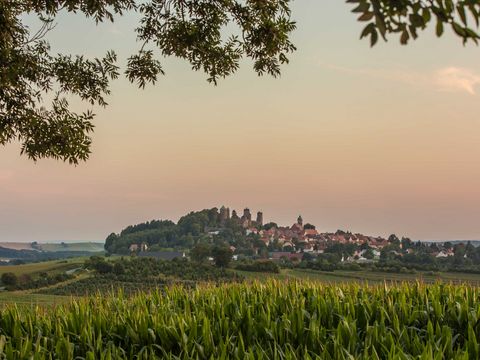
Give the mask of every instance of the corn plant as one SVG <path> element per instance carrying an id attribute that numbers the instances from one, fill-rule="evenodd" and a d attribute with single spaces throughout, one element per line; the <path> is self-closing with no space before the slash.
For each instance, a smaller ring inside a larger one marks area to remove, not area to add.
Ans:
<path id="1" fill-rule="evenodd" d="M 476 359 L 480 358 L 480 291 L 477 287 L 446 285 L 402 284 L 387 286 L 332 285 L 304 282 L 285 282 L 271 281 L 266 283 L 209 285 L 203 285 L 193 289 L 173 286 L 147 294 L 143 292 L 129 298 L 121 293 L 74 299 L 68 304 L 51 307 L 23 308 L 19 306 L 7 306 L 0 310 L 0 357 L 6 359 Z"/>

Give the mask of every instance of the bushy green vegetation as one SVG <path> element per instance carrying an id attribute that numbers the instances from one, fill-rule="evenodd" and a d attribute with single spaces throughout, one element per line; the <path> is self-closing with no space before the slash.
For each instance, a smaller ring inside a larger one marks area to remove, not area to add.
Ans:
<path id="1" fill-rule="evenodd" d="M 18 276 L 11 272 L 6 272 L 8 273 L 3 273 L 0 279 L 2 284 L 9 290 L 22 290 L 35 289 L 53 285 L 69 280 L 76 278 L 72 275 L 64 273 L 60 273 L 53 275 L 43 272 L 38 274 L 34 277 L 27 274 L 25 274 Z"/>
<path id="2" fill-rule="evenodd" d="M 260 260 L 258 261 L 242 261 L 235 264 L 235 269 L 243 271 L 258 272 L 276 273 L 280 273 L 280 266 L 272 261 L 266 260 Z"/>
<path id="3" fill-rule="evenodd" d="M 0 350 L 6 359 L 34 357 L 38 359 L 54 358 L 71 359 L 76 357 L 88 359 L 152 359 L 156 358 L 185 359 L 233 358 L 242 359 L 352 359 L 479 359 L 480 289 L 467 286 L 423 285 L 364 287 L 353 285 L 326 286 L 310 283 L 286 282 L 269 282 L 265 284 L 232 284 L 221 286 L 206 286 L 195 289 L 173 287 L 161 292 L 127 298 L 122 296 L 94 297 L 76 300 L 71 305 L 61 305 L 49 310 L 10 307 L 0 310 Z"/>
<path id="4" fill-rule="evenodd" d="M 134 257 L 117 259 L 107 262 L 102 257 L 93 257 L 85 263 L 86 268 L 90 267 L 97 270 L 97 275 L 113 274 L 119 278 L 124 278 L 139 282 L 147 278 L 161 276 L 184 280 L 201 281 L 214 281 L 232 277 L 231 273 L 207 263 L 196 263 L 185 258 L 176 258 L 172 260 L 160 260 L 153 258 L 142 258 Z M 106 263 L 110 266 L 105 270 L 104 263 Z"/>
<path id="5" fill-rule="evenodd" d="M 88 277 L 90 278 L 84 278 L 74 282 L 71 282 L 58 286 L 42 289 L 36 292 L 36 294 L 62 296 L 72 296 L 79 297 L 100 294 L 106 294 L 114 292 L 122 292 L 125 296 L 129 296 L 143 292 L 149 292 L 153 290 L 160 289 L 179 283 L 179 281 L 160 277 L 156 278 L 150 277 L 141 281 L 130 281 L 128 278 L 120 277 L 110 274 L 111 275 Z M 182 285 L 189 287 L 195 286 L 195 282 L 191 281 L 181 281 Z"/>
<path id="6" fill-rule="evenodd" d="M 380 261 L 376 265 L 376 269 L 391 272 L 398 272 L 402 268 L 427 271 L 469 272 L 474 273 L 480 273 L 480 247 L 475 247 L 469 242 L 457 244 L 453 245 L 447 242 L 443 244 L 417 242 L 404 244 L 402 251 L 404 252 L 410 249 L 411 253 L 398 254 L 394 251 L 399 249 L 398 244 L 393 243 L 382 250 Z M 433 255 L 437 253 L 441 250 L 452 250 L 454 255 L 443 258 L 437 258 Z"/>
<path id="7" fill-rule="evenodd" d="M 398 273 L 408 273 L 412 274 L 419 271 L 442 272 L 456 272 L 480 274 L 480 247 L 475 247 L 470 242 L 452 245 L 447 242 L 443 244 L 414 242 L 406 238 L 398 239 L 393 234 L 389 238 L 389 244 L 381 249 L 379 258 L 372 258 L 373 250 L 366 244 L 359 245 L 353 244 L 330 243 L 322 254 L 305 253 L 301 263 L 296 263 L 286 260 L 280 262 L 283 268 L 297 267 L 323 271 L 335 271 L 339 270 L 358 271 L 368 270 L 377 272 Z M 354 253 L 364 249 L 362 262 L 355 258 Z M 443 257 L 435 257 L 441 251 L 451 251 L 450 255 Z"/>
<path id="8" fill-rule="evenodd" d="M 34 263 L 19 265 L 0 266 L 0 280 L 2 285 L 8 290 L 23 290 L 36 289 L 57 284 L 74 278 L 74 271 L 83 267 L 84 259 L 80 258 L 75 259 L 51 261 L 47 262 Z"/>
<path id="9" fill-rule="evenodd" d="M 167 220 L 154 220 L 139 224 L 127 227 L 118 234 L 112 233 L 106 238 L 105 248 L 109 253 L 124 254 L 129 253 L 129 246 L 132 244 L 139 244 L 143 243 L 147 244 L 150 250 L 155 251 L 165 249 L 191 249 L 197 244 L 214 242 L 219 245 L 232 242 L 235 236 L 242 237 L 242 233 L 243 229 L 236 223 L 232 221 L 228 221 L 223 226 L 221 233 L 214 236 L 208 236 L 207 229 L 217 229 L 220 225 L 219 213 L 217 208 L 212 208 L 190 213 L 180 218 L 177 224 Z"/>
<path id="10" fill-rule="evenodd" d="M 99 292 L 104 293 L 115 291 L 122 291 L 126 294 L 130 295 L 139 291 L 148 291 L 174 284 L 181 284 L 190 287 L 202 282 L 220 283 L 241 281 L 242 277 L 233 272 L 205 263 L 198 263 L 185 259 L 177 258 L 173 260 L 159 260 L 152 258 L 120 258 L 109 261 L 101 257 L 93 257 L 85 262 L 85 267 L 94 272 L 91 277 L 57 287 L 44 289 L 40 293 L 45 294 L 82 296 Z"/>

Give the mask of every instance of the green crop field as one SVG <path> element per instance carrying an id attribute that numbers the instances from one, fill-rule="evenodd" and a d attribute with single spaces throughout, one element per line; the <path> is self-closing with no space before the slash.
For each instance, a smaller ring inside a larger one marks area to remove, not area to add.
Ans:
<path id="1" fill-rule="evenodd" d="M 480 274 L 458 273 L 444 273 L 432 274 L 425 272 L 420 272 L 411 274 L 365 271 L 339 271 L 329 272 L 297 268 L 295 269 L 283 269 L 279 274 L 242 271 L 234 270 L 238 273 L 251 280 L 263 281 L 267 279 L 291 279 L 316 281 L 330 283 L 367 283 L 371 284 L 389 282 L 412 282 L 433 283 L 440 282 L 480 286 Z"/>
<path id="2" fill-rule="evenodd" d="M 157 292 L 125 298 L 121 295 L 83 298 L 48 308 L 7 306 L 0 309 L 0 351 L 2 358 L 11 359 L 198 359 L 473 359 L 479 359 L 480 289 L 472 286 L 407 284 L 393 285 L 361 286 L 357 284 L 323 284 L 316 282 L 268 281 L 261 283 L 228 284 L 220 286 L 201 286 L 196 289 L 173 287 Z"/>

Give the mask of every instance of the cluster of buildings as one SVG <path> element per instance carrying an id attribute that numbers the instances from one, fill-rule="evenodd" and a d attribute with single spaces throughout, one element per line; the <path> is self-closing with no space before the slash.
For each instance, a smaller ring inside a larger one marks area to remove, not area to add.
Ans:
<path id="1" fill-rule="evenodd" d="M 439 251 L 436 251 L 432 253 L 432 256 L 434 256 L 437 258 L 447 258 L 455 255 L 453 248 L 448 248 L 450 249 L 443 249 Z M 466 254 L 464 255 L 465 259 L 467 257 Z"/>
<path id="2" fill-rule="evenodd" d="M 142 252 L 146 252 L 148 249 L 148 245 L 144 242 L 140 244 L 138 244 L 134 243 L 129 246 L 129 251 L 132 252 L 138 252 L 138 251 Z"/>
<path id="3" fill-rule="evenodd" d="M 289 227 L 272 227 L 267 230 L 254 226 L 246 227 L 246 235 L 257 234 L 266 246 L 275 244 L 285 250 L 292 251 L 297 251 L 317 253 L 323 253 L 327 246 L 333 243 L 348 244 L 354 244 L 359 245 L 366 244 L 371 248 L 375 250 L 380 250 L 385 246 L 389 244 L 388 240 L 380 237 L 375 237 L 339 231 L 335 233 L 319 233 L 313 225 L 308 224 L 304 225 L 302 217 L 299 216 L 294 224 Z M 245 212 L 249 215 L 249 210 L 245 208 Z"/>
<path id="4" fill-rule="evenodd" d="M 249 208 L 245 208 L 241 217 L 237 214 L 236 210 L 231 211 L 228 207 L 222 206 L 218 211 L 218 223 L 220 227 L 212 229 L 206 229 L 206 233 L 210 235 L 216 235 L 220 234 L 223 228 L 229 226 L 232 222 L 242 227 L 245 231 L 246 236 L 253 234 L 257 235 L 262 242 L 268 247 L 272 244 L 277 251 L 293 253 L 299 252 L 308 253 L 323 253 L 325 249 L 333 243 L 362 245 L 366 244 L 371 248 L 375 250 L 380 250 L 385 246 L 389 244 L 388 240 L 380 237 L 374 237 L 340 231 L 333 233 L 319 233 L 313 225 L 309 224 L 304 225 L 302 216 L 298 217 L 296 222 L 290 226 L 276 226 L 264 227 L 263 213 L 258 211 L 254 219 Z M 130 252 L 144 252 L 148 251 L 148 245 L 145 243 L 131 244 L 129 248 Z"/>

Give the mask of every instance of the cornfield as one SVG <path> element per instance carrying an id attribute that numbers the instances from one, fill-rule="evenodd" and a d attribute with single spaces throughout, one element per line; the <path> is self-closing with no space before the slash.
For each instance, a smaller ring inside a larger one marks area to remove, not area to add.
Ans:
<path id="1" fill-rule="evenodd" d="M 148 294 L 139 294 L 129 298 L 120 294 L 74 299 L 67 305 L 37 308 L 8 306 L 0 310 L 0 357 L 7 359 L 446 359 L 479 359 L 480 309 L 480 289 L 468 286 L 410 284 L 372 287 L 353 285 L 322 285 L 315 283 L 270 281 L 266 283 L 211 285 L 190 289 L 175 286 Z"/>

